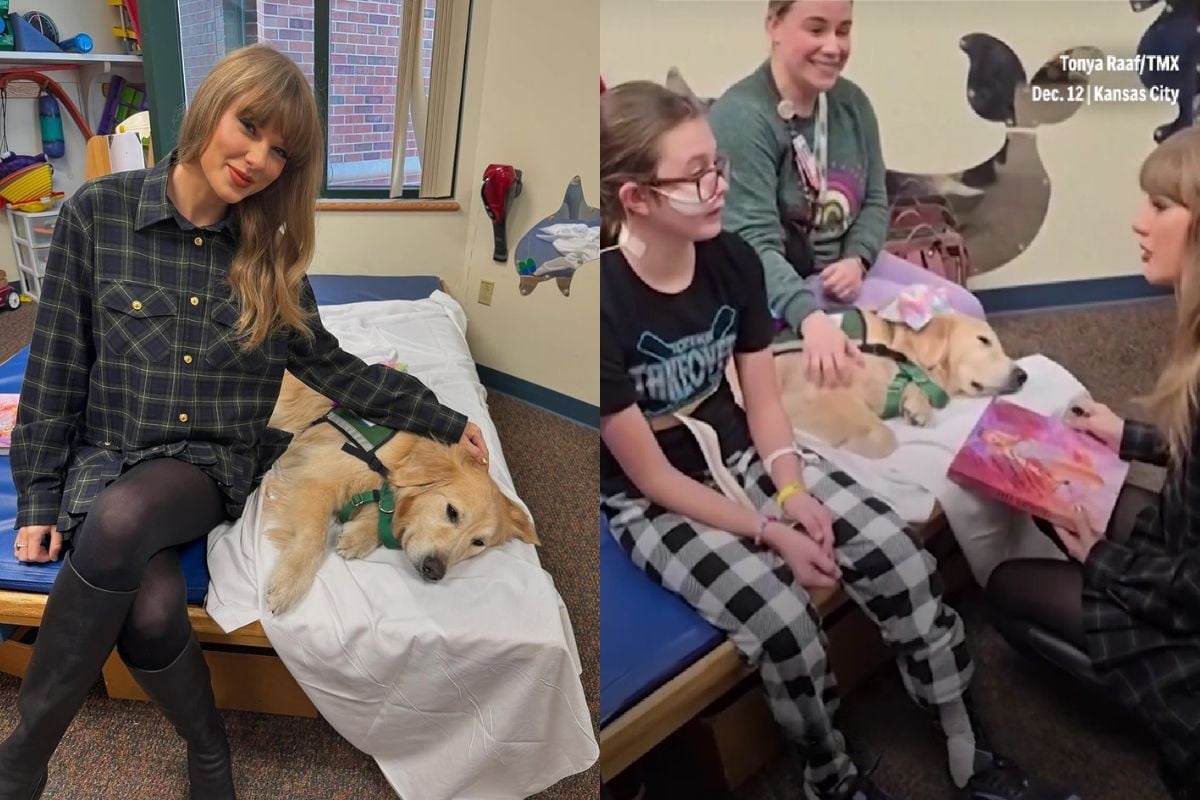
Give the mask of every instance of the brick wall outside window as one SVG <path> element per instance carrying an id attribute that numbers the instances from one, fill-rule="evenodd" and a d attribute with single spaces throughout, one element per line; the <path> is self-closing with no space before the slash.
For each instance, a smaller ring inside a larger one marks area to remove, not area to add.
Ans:
<path id="1" fill-rule="evenodd" d="M 353 169 L 353 179 L 347 179 L 343 185 L 387 186 L 386 161 L 391 158 L 396 73 L 403 0 L 330 0 L 329 100 L 327 142 L 331 172 L 334 177 L 343 169 Z M 244 19 L 246 42 L 265 41 L 294 58 L 312 83 L 314 70 L 313 7 L 311 0 L 208 0 L 179 0 L 185 87 L 190 98 L 204 77 L 227 50 L 226 23 Z M 408 0 L 422 3 L 422 66 L 425 90 L 428 94 L 433 31 L 434 0 Z M 416 143 L 410 127 L 405 157 L 417 158 Z M 365 180 L 360 177 L 373 171 L 383 176 Z M 419 180 L 419 170 L 409 174 L 409 181 Z M 331 185 L 343 184 L 333 179 Z"/>

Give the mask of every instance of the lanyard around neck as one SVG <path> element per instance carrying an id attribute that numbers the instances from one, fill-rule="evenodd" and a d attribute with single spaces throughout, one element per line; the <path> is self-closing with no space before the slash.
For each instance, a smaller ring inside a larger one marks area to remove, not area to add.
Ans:
<path id="1" fill-rule="evenodd" d="M 820 93 L 816 103 L 816 118 L 814 126 L 813 141 L 810 152 L 815 174 L 815 200 L 818 207 L 823 203 L 827 187 L 828 133 L 828 120 L 827 99 L 825 93 Z M 787 121 L 793 140 L 793 147 L 800 171 L 802 180 L 806 180 L 803 166 L 801 162 L 805 158 L 800 151 L 801 146 L 797 140 L 804 140 L 803 135 L 799 133 L 794 107 L 789 100 L 780 101 L 778 109 L 781 116 Z M 807 147 L 806 139 L 802 147 Z"/>

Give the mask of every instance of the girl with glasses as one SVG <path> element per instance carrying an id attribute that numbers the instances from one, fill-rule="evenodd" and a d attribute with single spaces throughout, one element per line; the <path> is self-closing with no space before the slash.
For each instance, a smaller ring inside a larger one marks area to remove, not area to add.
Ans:
<path id="1" fill-rule="evenodd" d="M 721 630 L 760 671 L 770 707 L 802 762 L 807 800 L 887 800 L 888 796 L 850 759 L 844 738 L 832 722 L 839 702 L 814 596 L 841 584 L 900 653 L 898 660 L 908 693 L 930 715 L 946 737 L 950 774 L 965 800 L 1067 800 L 1075 795 L 1031 778 L 1010 761 L 987 751 L 965 698 L 973 669 L 960 617 L 944 603 L 933 557 L 915 545 L 903 521 L 885 504 L 817 454 L 797 446 L 779 394 L 770 347 L 773 335 L 761 260 L 744 239 L 721 230 L 727 171 L 704 115 L 695 103 L 651 82 L 632 82 L 609 89 L 601 98 L 601 208 L 604 252 L 601 267 L 601 506 L 613 535 L 634 564 Z M 732 365 L 742 386 L 745 411 L 735 403 L 725 373 Z"/>

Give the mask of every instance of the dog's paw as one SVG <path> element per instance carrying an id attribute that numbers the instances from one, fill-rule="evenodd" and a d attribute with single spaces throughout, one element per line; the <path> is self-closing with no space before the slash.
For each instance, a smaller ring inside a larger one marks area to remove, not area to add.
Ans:
<path id="1" fill-rule="evenodd" d="M 292 608 L 301 598 L 303 594 L 294 581 L 283 580 L 278 573 L 271 579 L 267 592 L 266 601 L 268 609 L 271 613 L 276 615 L 284 613 Z"/>
<path id="2" fill-rule="evenodd" d="M 903 400 L 901 410 L 903 418 L 908 424 L 918 427 L 927 427 L 932 423 L 934 416 L 934 410 L 928 398 L 922 393 L 908 394 Z"/>
<path id="3" fill-rule="evenodd" d="M 335 544 L 335 552 L 344 559 L 357 559 L 365 557 L 375 550 L 378 545 L 378 539 L 351 536 L 348 531 L 343 531 L 338 537 Z"/>

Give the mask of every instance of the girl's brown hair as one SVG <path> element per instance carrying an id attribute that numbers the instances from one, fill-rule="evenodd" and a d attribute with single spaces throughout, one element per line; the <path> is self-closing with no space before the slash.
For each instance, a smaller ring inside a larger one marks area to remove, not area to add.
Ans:
<path id="1" fill-rule="evenodd" d="M 601 245 L 606 248 L 616 243 L 618 231 L 625 216 L 618 194 L 622 185 L 630 181 L 648 180 L 654 177 L 660 157 L 659 142 L 664 135 L 683 122 L 704 116 L 704 111 L 696 101 L 649 81 L 631 81 L 608 89 L 601 97 L 600 130 L 600 161 Z"/>
<path id="2" fill-rule="evenodd" d="M 1154 389 L 1145 399 L 1154 419 L 1167 438 L 1172 458 L 1178 463 L 1189 448 L 1193 434 L 1200 374 L 1200 126 L 1182 130 L 1169 137 L 1148 156 L 1142 166 L 1139 179 L 1142 190 L 1151 197 L 1165 198 L 1190 210 L 1190 220 L 1179 281 L 1176 287 L 1177 317 L 1172 347 Z"/>
<path id="3" fill-rule="evenodd" d="M 231 107 L 258 127 L 275 125 L 283 140 L 288 161 L 279 177 L 265 189 L 240 201 L 229 209 L 240 231 L 238 247 L 228 274 L 232 292 L 242 309 L 239 324 L 247 348 L 258 346 L 274 331 L 287 327 L 309 336 L 308 317 L 300 302 L 300 288 L 315 248 L 315 202 L 321 181 L 324 141 L 313 92 L 300 68 L 287 56 L 262 43 L 232 51 L 215 66 L 199 87 L 183 120 L 179 135 L 178 162 L 187 163 L 200 159 L 224 113 Z"/>

